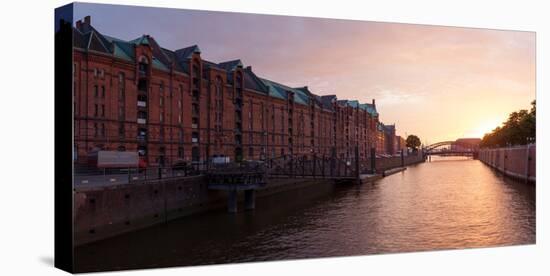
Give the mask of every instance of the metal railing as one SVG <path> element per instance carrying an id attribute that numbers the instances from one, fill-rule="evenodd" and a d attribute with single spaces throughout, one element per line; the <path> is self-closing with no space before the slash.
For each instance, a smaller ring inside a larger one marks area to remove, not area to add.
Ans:
<path id="1" fill-rule="evenodd" d="M 185 177 L 201 175 L 205 173 L 207 169 L 206 163 L 202 162 L 197 162 L 190 164 L 170 167 L 152 166 L 144 168 L 131 167 L 121 168 L 97 168 L 83 167 L 75 168 L 74 178 L 73 182 L 75 187 L 84 186 L 95 186 L 99 187 L 104 186 L 130 184 L 146 181 L 152 181 L 164 179 Z"/>

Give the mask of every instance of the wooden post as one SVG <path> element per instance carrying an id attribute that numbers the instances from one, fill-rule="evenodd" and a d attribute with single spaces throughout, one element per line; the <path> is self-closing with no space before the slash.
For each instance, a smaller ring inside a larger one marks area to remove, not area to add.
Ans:
<path id="1" fill-rule="evenodd" d="M 323 154 L 322 159 L 322 176 L 324 179 L 325 175 L 325 167 L 326 159 L 325 154 Z"/>
<path id="2" fill-rule="evenodd" d="M 306 156 L 304 156 L 306 155 L 302 156 L 302 178 L 304 178 L 306 174 Z"/>
<path id="3" fill-rule="evenodd" d="M 348 167 L 348 162 L 350 162 L 349 157 L 348 158 L 346 161 L 344 168 L 344 176 L 348 176 L 348 169 L 349 165 Z"/>
<path id="4" fill-rule="evenodd" d="M 341 176 L 341 163 L 343 162 L 338 162 L 338 176 Z"/>
<path id="5" fill-rule="evenodd" d="M 316 153 L 313 154 L 313 159 L 312 163 L 313 161 L 312 167 L 313 165 L 312 170 L 313 178 L 316 178 L 316 164 L 317 160 Z"/>
<path id="6" fill-rule="evenodd" d="M 330 172 L 330 175 L 333 176 L 334 176 L 335 164 L 336 150 L 333 146 L 331 156 Z"/>
<path id="7" fill-rule="evenodd" d="M 360 182 L 360 172 L 359 155 L 359 150 L 358 146 L 355 146 L 355 164 L 356 174 L 356 178 L 358 182 L 359 184 Z"/>
<path id="8" fill-rule="evenodd" d="M 293 177 L 294 175 L 294 155 L 291 155 L 290 158 L 290 166 L 289 164 L 290 170 L 290 177 Z"/>

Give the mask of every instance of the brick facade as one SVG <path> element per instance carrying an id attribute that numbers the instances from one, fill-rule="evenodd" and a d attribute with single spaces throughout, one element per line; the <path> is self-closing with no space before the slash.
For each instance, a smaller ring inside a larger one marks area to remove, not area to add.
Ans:
<path id="1" fill-rule="evenodd" d="M 370 155 L 370 148 L 376 148 L 377 153 L 393 153 L 395 147 L 386 146 L 389 140 L 394 141 L 395 131 L 388 133 L 381 129 L 375 102 L 366 105 L 356 101 L 338 100 L 335 95 L 319 96 L 314 94 L 306 87 L 294 88 L 257 76 L 250 66 L 246 67 L 238 60 L 216 63 L 202 59 L 199 47 L 193 46 L 173 51 L 161 48 L 151 36 L 146 35 L 131 41 L 125 41 L 103 35 L 92 27 L 90 18 L 86 17 L 83 21 L 78 21 L 74 30 L 74 131 L 76 159 L 77 163 L 86 163 L 89 153 L 100 150 L 138 151 L 145 162 L 151 165 L 169 165 L 181 160 L 188 161 L 204 161 L 213 156 L 227 156 L 231 159 L 263 160 L 289 154 L 315 154 L 328 156 L 335 154 L 339 157 L 352 157 L 358 145 L 360 157 L 365 158 Z"/>

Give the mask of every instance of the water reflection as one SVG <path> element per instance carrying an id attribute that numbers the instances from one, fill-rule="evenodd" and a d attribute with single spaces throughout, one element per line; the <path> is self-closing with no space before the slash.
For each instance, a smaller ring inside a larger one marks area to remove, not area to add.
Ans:
<path id="1" fill-rule="evenodd" d="M 259 199 L 255 211 L 229 215 L 223 210 L 181 219 L 172 222 L 77 248 L 76 253 L 76 264 L 79 269 L 86 271 L 164 266 L 194 265 L 220 263 L 356 255 L 382 253 L 524 244 L 535 243 L 535 185 L 507 180 L 477 160 L 465 159 L 434 159 L 430 162 L 409 167 L 407 171 L 386 177 L 374 183 L 361 185 L 313 187 Z"/>

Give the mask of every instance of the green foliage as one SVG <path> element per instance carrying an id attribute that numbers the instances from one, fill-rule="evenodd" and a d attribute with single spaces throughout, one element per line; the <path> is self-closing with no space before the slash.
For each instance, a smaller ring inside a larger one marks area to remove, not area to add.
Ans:
<path id="1" fill-rule="evenodd" d="M 406 146 L 409 148 L 413 149 L 413 151 L 416 151 L 421 144 L 420 138 L 418 136 L 414 135 L 409 135 L 406 139 Z"/>
<path id="2" fill-rule="evenodd" d="M 535 142 L 536 136 L 536 100 L 530 103 L 532 104 L 531 110 L 521 110 L 510 114 L 506 122 L 503 122 L 502 126 L 497 127 L 490 133 L 485 134 L 480 144 L 481 147 L 501 147 L 511 145 L 520 145 Z"/>

